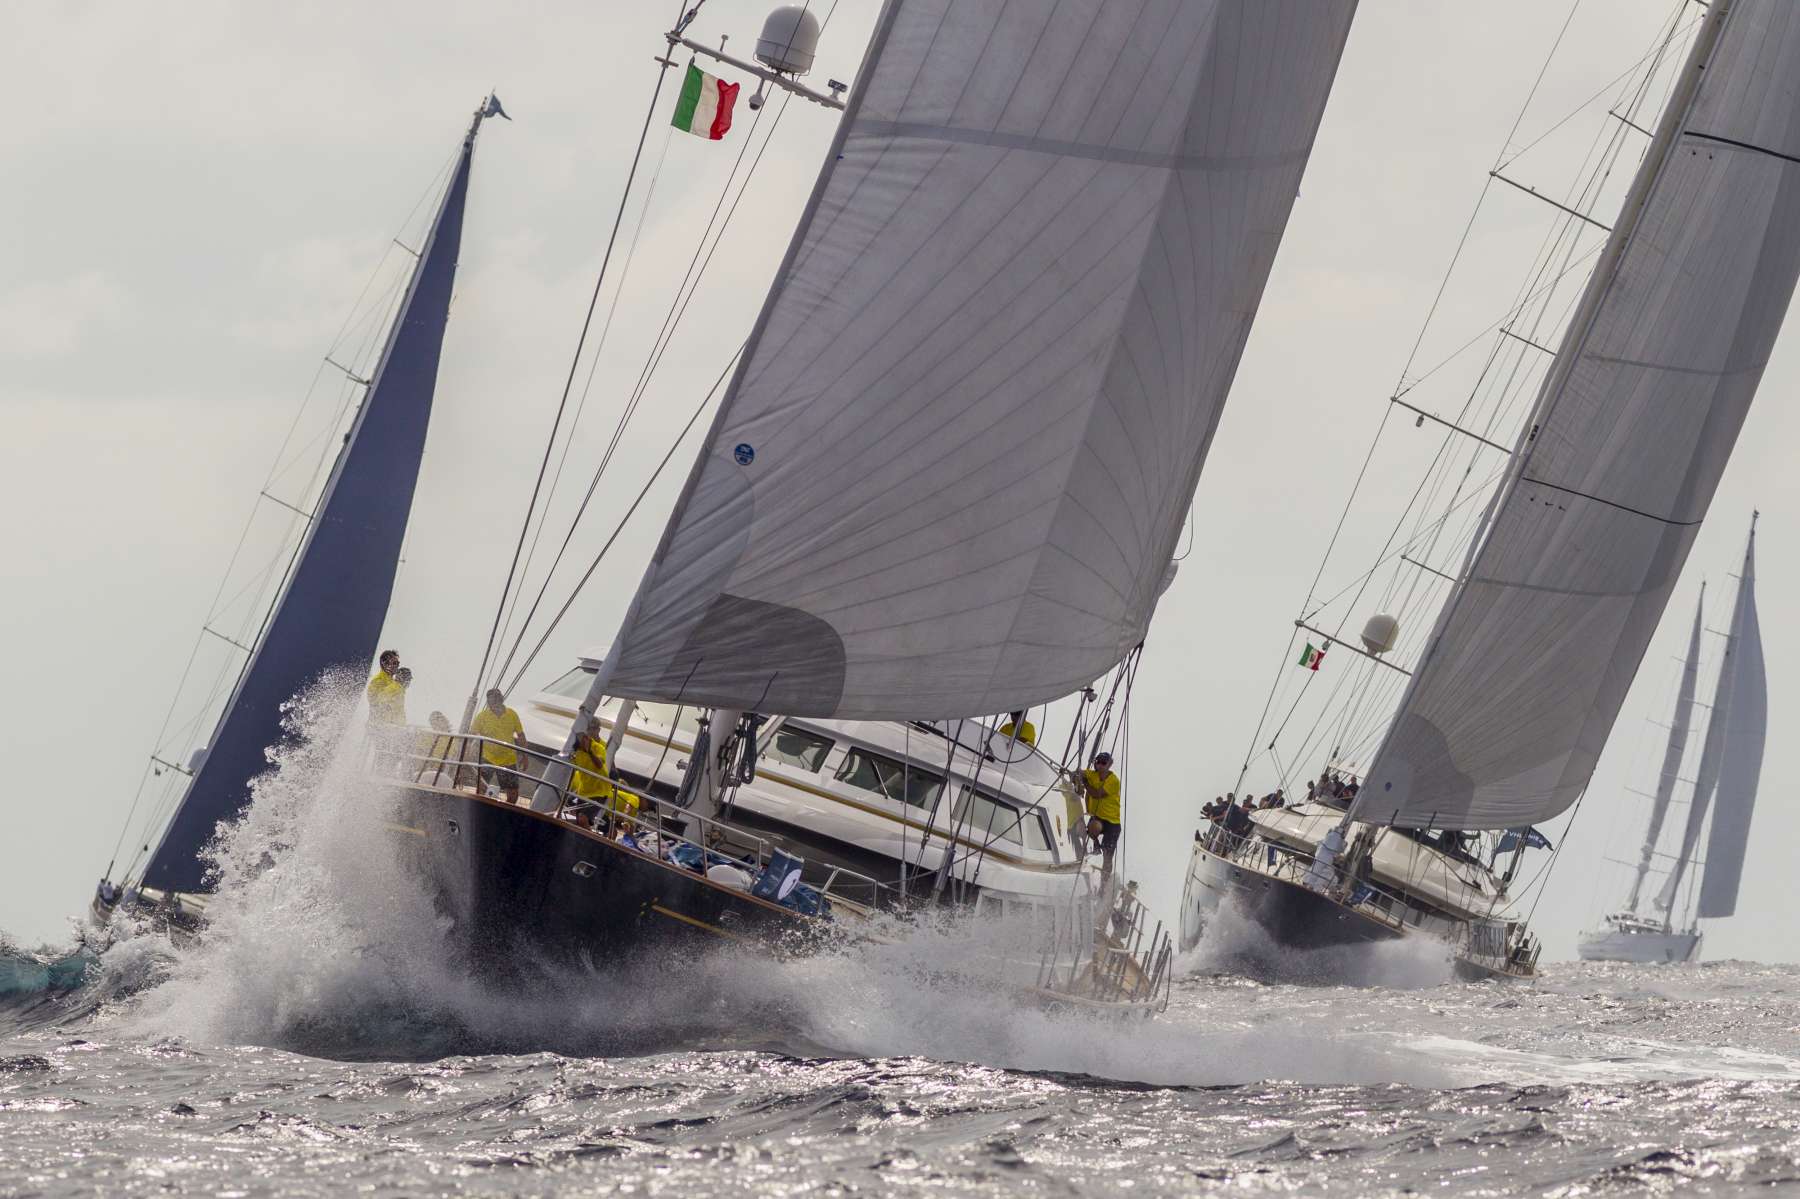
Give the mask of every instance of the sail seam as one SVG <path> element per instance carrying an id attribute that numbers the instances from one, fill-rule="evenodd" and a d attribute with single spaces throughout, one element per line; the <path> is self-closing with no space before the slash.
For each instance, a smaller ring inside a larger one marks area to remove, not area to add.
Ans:
<path id="1" fill-rule="evenodd" d="M 1726 137 L 1689 130 L 1686 134 L 1687 137 L 1721 144 L 1762 154 L 1793 164 L 1800 164 L 1800 158 L 1774 149 Z"/>
<path id="2" fill-rule="evenodd" d="M 857 128 L 860 136 L 915 139 L 956 144 L 977 145 L 1051 155 L 1060 158 L 1076 158 L 1169 170 L 1231 171 L 1251 167 L 1277 167 L 1304 161 L 1307 151 L 1290 151 L 1275 155 L 1218 156 L 1162 153 L 987 130 L 919 122 L 865 121 Z"/>
<path id="3" fill-rule="evenodd" d="M 1657 522 L 1674 527 L 1692 527 L 1701 524 L 1700 519 L 1683 521 L 1661 516 L 1624 504 L 1573 488 L 1529 476 L 1521 476 L 1521 483 L 1541 486 L 1598 503 Z"/>

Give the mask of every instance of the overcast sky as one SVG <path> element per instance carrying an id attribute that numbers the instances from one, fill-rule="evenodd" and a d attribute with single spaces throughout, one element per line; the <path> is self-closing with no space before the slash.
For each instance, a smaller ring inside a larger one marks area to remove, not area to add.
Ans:
<path id="1" fill-rule="evenodd" d="M 456 708 L 472 677 L 644 112 L 671 3 L 498 5 L 437 0 L 379 5 L 101 4 L 14 6 L 1 58 L 14 104 L 0 135 L 9 186 L 0 190 L 0 502 L 9 516 L 1 605 L 13 658 L 3 712 L 12 796 L 0 858 L 0 929 L 24 941 L 56 936 L 83 905 L 110 853 L 174 689 L 259 490 L 299 503 L 343 389 L 322 355 L 355 358 L 369 319 L 343 327 L 372 272 L 377 300 L 400 260 L 383 254 L 410 229 L 479 98 L 494 86 L 516 122 L 489 122 L 481 136 L 433 426 L 386 635 L 418 672 L 414 707 Z M 1195 501 L 1192 549 L 1154 624 L 1134 706 L 1126 867 L 1172 919 L 1198 803 L 1233 784 L 1271 680 L 1287 667 L 1289 634 L 1359 464 L 1494 160 L 1569 8 L 1567 0 L 1490 5 L 1364 0 L 1284 243 Z M 1729 586 L 1752 505 L 1762 508 L 1759 596 L 1773 659 L 1796 594 L 1792 394 L 1800 369 L 1792 334 L 1782 338 L 1693 556 L 1535 915 L 1552 957 L 1572 955 L 1575 933 L 1621 893 L 1644 803 L 1627 790 L 1649 785 L 1700 574 Z M 585 563 L 750 325 L 831 135 L 832 115 L 798 103 L 788 109 L 599 493 L 606 512 L 580 526 L 573 548 Z M 610 433 L 743 138 L 765 136 L 742 110 L 728 142 L 669 137 L 659 111 L 633 205 L 655 186 L 546 536 L 557 538 Z M 1435 363 L 1503 313 L 1556 212 L 1517 193 L 1490 197 L 1418 362 Z M 1584 0 L 1514 143 L 1530 142 L 1632 65 L 1675 5 L 1657 0 Z M 1788 860 L 1800 819 L 1771 786 L 1755 821 L 1739 917 L 1708 927 L 1707 957 L 1800 958 L 1800 934 L 1786 914 Z M 694 450 L 686 446 L 526 679 L 541 683 L 611 636 Z M 1417 477 L 1418 444 L 1379 464 L 1320 591 L 1331 592 L 1363 570 Z M 1567 195 L 1572 163 L 1605 119 L 1602 103 L 1507 169 L 1549 195 Z M 876 0 L 840 0 L 814 78 L 853 76 Z M 712 0 L 695 32 L 749 50 L 766 5 Z M 287 518 L 263 500 L 236 577 L 252 582 Z M 1794 687 L 1778 669 L 1771 674 L 1770 779 L 1796 711 Z M 1413 395 L 1436 412 L 1461 405 L 1455 367 Z M 214 622 L 232 630 L 253 616 L 255 586 Z M 217 673 L 228 646 L 204 648 L 198 674 Z M 300 431 L 273 477 L 270 467 L 298 410 Z"/>

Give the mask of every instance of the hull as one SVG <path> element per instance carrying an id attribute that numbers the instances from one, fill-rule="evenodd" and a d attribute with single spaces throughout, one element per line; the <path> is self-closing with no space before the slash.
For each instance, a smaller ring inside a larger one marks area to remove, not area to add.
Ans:
<path id="1" fill-rule="evenodd" d="M 1425 931 L 1402 927 L 1300 884 L 1218 854 L 1196 841 L 1190 859 L 1180 915 L 1180 943 L 1184 952 L 1194 951 L 1205 936 L 1218 964 L 1267 980 L 1330 984 L 1388 983 L 1414 976 L 1422 981 L 1440 980 L 1446 961 L 1456 977 L 1466 980 L 1532 977 L 1536 971 L 1460 950 L 1455 941 Z"/>
<path id="2" fill-rule="evenodd" d="M 469 970 L 485 978 L 507 982 L 572 966 L 618 966 L 647 955 L 691 950 L 694 945 L 803 943 L 816 933 L 799 914 L 549 816 L 498 801 L 461 792 L 408 788 L 401 793 L 394 826 L 413 868 L 451 924 L 453 941 Z"/>
<path id="3" fill-rule="evenodd" d="M 1625 931 L 1615 928 L 1603 928 L 1583 933 L 1577 942 L 1578 956 L 1586 961 L 1610 961 L 1651 964 L 1683 963 L 1697 959 L 1702 936 L 1699 932 L 1685 933 L 1650 931 Z"/>
<path id="4" fill-rule="evenodd" d="M 504 987 L 517 988 L 567 975 L 569 968 L 613 968 L 645 961 L 690 959 L 696 951 L 746 951 L 760 956 L 800 954 L 855 941 L 883 943 L 870 909 L 843 895 L 827 894 L 828 912 L 810 915 L 755 896 L 739 884 L 720 881 L 556 817 L 458 789 L 408 786 L 400 788 L 392 827 L 409 865 L 448 922 L 452 947 L 469 973 Z M 1073 1008 L 1146 1016 L 1166 1005 L 1171 948 L 1152 955 L 1156 968 L 1149 974 L 1123 940 L 1096 935 L 1094 956 L 1065 953 L 1062 942 L 1028 958 L 991 954 L 983 967 L 994 973 L 961 980 L 1004 989 L 1019 1000 L 1055 1010 Z"/>

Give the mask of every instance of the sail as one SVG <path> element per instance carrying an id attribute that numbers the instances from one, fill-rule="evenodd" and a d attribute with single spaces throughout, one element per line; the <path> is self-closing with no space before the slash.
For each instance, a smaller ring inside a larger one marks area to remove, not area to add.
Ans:
<path id="1" fill-rule="evenodd" d="M 333 667 L 365 667 L 373 659 L 389 602 L 424 445 L 455 275 L 478 116 L 470 129 L 362 403 L 317 505 L 282 593 L 218 723 L 202 763 L 191 780 L 142 877 L 144 886 L 191 893 L 205 886 L 201 851 L 220 821 L 235 817 L 248 799 L 248 781 L 268 767 L 267 749 L 282 740 L 282 705 Z"/>
<path id="2" fill-rule="evenodd" d="M 1355 0 L 1073 0 L 1053 5 L 994 0 L 889 0 L 825 166 L 713 426 L 620 632 L 601 681 L 609 695 L 816 716 L 890 719 L 1009 711 L 1084 687 L 1142 641 L 1303 173 L 1350 24 Z"/>
<path id="3" fill-rule="evenodd" d="M 1781 0 L 1714 2 L 1611 238 L 1571 323 L 1481 542 L 1444 611 L 1362 791 L 1356 818 L 1411 827 L 1506 828 L 1550 819 L 1580 798 L 1707 509 L 1760 379 L 1800 271 L 1800 6 Z"/>
<path id="4" fill-rule="evenodd" d="M 1767 687 L 1765 666 L 1754 594 L 1754 536 L 1746 555 L 1731 635 L 1734 664 L 1728 723 L 1724 734 L 1697 910 L 1703 919 L 1734 915 L 1764 751 L 1767 722 Z"/>
<path id="5" fill-rule="evenodd" d="M 1627 907 L 1631 912 L 1637 909 L 1646 875 L 1650 867 L 1678 777 L 1689 734 L 1698 672 L 1704 605 L 1704 583 L 1695 614 L 1660 773 L 1650 812 L 1648 825 Z"/>
<path id="6" fill-rule="evenodd" d="M 1741 578 L 1715 688 L 1706 737 L 1695 778 L 1695 788 L 1675 865 L 1656 899 L 1657 908 L 1672 914 L 1686 870 L 1693 864 L 1729 750 L 1733 703 L 1738 692 L 1736 679 L 1742 644 L 1740 636 L 1748 590 L 1744 584 L 1753 563 L 1747 550 L 1744 574 Z M 1760 675 L 1760 643 L 1756 694 L 1765 694 Z M 1760 731 L 1756 765 L 1760 769 Z M 1761 712 L 1757 717 L 1759 731 L 1763 720 Z M 1752 523 L 1751 548 L 1755 541 Z"/>

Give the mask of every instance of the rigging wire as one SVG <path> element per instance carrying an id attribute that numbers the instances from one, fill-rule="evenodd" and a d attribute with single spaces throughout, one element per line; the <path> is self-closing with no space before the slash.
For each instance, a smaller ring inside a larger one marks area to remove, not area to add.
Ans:
<path id="1" fill-rule="evenodd" d="M 690 416 L 617 524 L 574 587 L 568 598 L 555 614 L 514 677 L 513 687 L 530 666 L 573 605 L 581 590 L 597 570 L 605 556 L 672 458 L 676 450 L 705 411 L 741 356 L 744 348 L 741 344 Z"/>
<path id="2" fill-rule="evenodd" d="M 210 626 L 219 616 L 272 571 L 281 556 L 280 552 L 221 606 L 221 600 L 233 577 L 267 494 L 294 464 L 285 460 L 307 411 L 311 408 L 328 365 L 359 318 L 365 298 L 386 269 L 395 248 L 405 248 L 391 239 L 365 280 L 316 367 L 289 422 L 220 577 L 201 629 L 197 632 L 153 743 L 152 757 L 166 755 L 172 724 Z M 146 760 L 110 856 L 105 875 L 110 878 L 151 779 L 163 775 L 154 762 Z M 416 199 L 399 225 L 403 234 L 428 199 L 437 192 L 461 153 L 460 138 L 457 150 L 448 157 Z M 197 726 L 222 690 L 221 679 L 230 666 L 229 658 L 197 713 L 175 731 L 184 732 Z M 170 803 L 175 779 L 170 778 L 146 819 L 146 828 L 159 824 Z M 319 477 L 316 466 L 303 495 L 310 494 Z M 300 449 L 302 453 L 311 448 L 315 437 Z M 287 537 L 293 536 L 293 521 L 289 520 Z"/>
<path id="3" fill-rule="evenodd" d="M 636 411 L 696 292 L 779 125 L 788 99 L 784 94 L 783 103 L 750 166 L 708 250 L 707 243 L 753 135 L 764 110 L 759 110 L 709 218 L 646 361 L 553 559 L 546 570 L 536 596 L 519 625 L 516 638 L 495 674 L 505 675 L 518 652 L 560 566 Z"/>
<path id="4" fill-rule="evenodd" d="M 1415 525 L 1432 503 L 1420 504 L 1421 497 L 1433 502 L 1441 483 L 1433 481 L 1445 478 L 1439 469 L 1448 470 L 1448 460 L 1444 457 L 1451 437 L 1447 434 L 1419 486 L 1403 510 L 1399 521 L 1383 546 L 1375 567 L 1361 575 L 1349 586 L 1338 592 L 1332 599 L 1315 605 L 1318 585 L 1339 541 L 1349 512 L 1361 490 L 1376 448 L 1384 434 L 1393 406 L 1390 402 L 1385 411 L 1330 538 L 1320 565 L 1308 590 L 1303 619 L 1310 619 L 1352 587 L 1357 591 L 1333 635 L 1339 635 L 1375 572 L 1387 561 L 1396 536 L 1406 521 L 1406 512 L 1416 512 Z M 1547 302 L 1557 283 L 1600 248 L 1595 246 L 1577 259 L 1568 262 L 1549 280 L 1536 287 L 1528 281 L 1522 289 L 1526 295 L 1508 310 L 1507 314 L 1467 341 L 1447 358 L 1417 378 L 1410 376 L 1416 357 L 1442 303 L 1449 281 L 1468 244 L 1474 224 L 1489 194 L 1493 177 L 1490 173 L 1453 252 L 1450 262 L 1429 307 L 1423 324 L 1394 390 L 1395 399 L 1407 393 L 1496 329 L 1503 329 L 1515 323 L 1533 301 L 1541 297 Z M 1581 1 L 1575 0 L 1563 22 L 1496 159 L 1496 172 L 1504 163 L 1514 161 L 1548 135 L 1548 131 L 1508 158 L 1508 150 L 1545 78 L 1550 63 L 1565 38 Z M 1269 715 L 1278 694 L 1284 689 L 1283 676 L 1278 670 L 1251 738 L 1238 779 L 1239 785 L 1258 756 L 1256 746 L 1261 743 Z M 1616 137 L 1610 156 L 1602 154 L 1602 164 L 1589 173 L 1584 166 L 1583 173 L 1591 176 L 1582 198 L 1591 204 L 1610 171 L 1610 162 L 1615 161 L 1622 139 Z M 1598 92 L 1596 96 L 1604 94 L 1620 79 L 1630 78 L 1644 62 L 1654 59 L 1658 65 L 1669 42 L 1677 33 L 1679 19 L 1672 22 L 1657 49 L 1639 59 L 1633 66 Z M 1509 383 L 1498 390 L 1495 410 L 1488 420 L 1489 430 L 1499 420 L 1503 407 L 1510 408 L 1522 391 L 1515 391 Z M 1536 273 L 1540 279 L 1555 255 L 1554 243 L 1564 239 L 1560 227 L 1540 255 Z M 1310 677 L 1304 681 L 1272 739 L 1280 739 L 1306 692 Z M 1475 391 L 1462 407 L 1465 418 L 1499 353 L 1497 348 L 1489 354 L 1488 363 L 1478 376 Z M 1657 69 L 1654 64 L 1645 74 L 1633 103 L 1639 101 Z M 1510 376 L 1515 384 L 1528 375 L 1521 375 L 1519 366 L 1525 350 L 1521 347 Z M 1566 256 L 1573 256 L 1579 244 L 1578 232 L 1568 236 Z M 1388 588 L 1390 595 L 1399 578 L 1400 563 L 1395 562 L 1393 579 Z M 1286 653 L 1290 653 L 1299 633 L 1290 632 Z M 1408 595 L 1418 595 L 1419 580 L 1415 579 Z M 1502 405 L 1500 401 L 1510 394 L 1513 398 Z M 1592 161 L 1595 150 L 1591 148 L 1587 159 Z M 1558 128 L 1570 118 L 1565 118 L 1552 128 Z M 1541 322 L 1543 311 L 1540 307 L 1537 320 Z M 1593 102 L 1591 97 L 1581 108 Z M 1471 450 L 1471 467 L 1475 459 Z M 1571 219 L 1564 226 L 1574 225 Z"/>
<path id="5" fill-rule="evenodd" d="M 666 61 L 658 71 L 637 144 L 578 338 L 525 515 L 471 694 L 471 702 L 481 691 L 520 562 L 562 421 L 568 403 L 620 229 L 628 206 L 632 184 L 636 177 L 661 91 L 670 65 Z"/>

